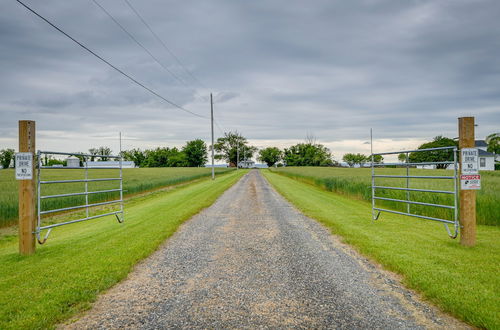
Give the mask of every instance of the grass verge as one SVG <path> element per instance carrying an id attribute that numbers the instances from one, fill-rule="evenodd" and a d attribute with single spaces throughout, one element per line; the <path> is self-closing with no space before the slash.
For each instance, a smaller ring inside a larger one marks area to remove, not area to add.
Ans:
<path id="1" fill-rule="evenodd" d="M 498 274 L 500 262 L 500 228 L 490 226 L 478 226 L 478 238 L 476 247 L 469 248 L 459 245 L 457 240 L 450 240 L 441 224 L 393 214 L 383 214 L 377 222 L 371 222 L 371 205 L 367 202 L 332 193 L 313 185 L 304 183 L 266 170 L 262 172 L 277 191 L 309 217 L 316 219 L 328 227 L 334 233 L 342 236 L 344 241 L 358 249 L 361 253 L 375 260 L 388 269 L 403 275 L 405 285 L 422 293 L 424 297 L 444 310 L 473 325 L 486 328 L 500 328 L 500 278 Z"/>
<path id="2" fill-rule="evenodd" d="M 46 245 L 38 246 L 37 254 L 27 257 L 17 255 L 17 240 L 0 241 L 0 329 L 20 329 L 49 328 L 79 312 L 89 308 L 100 292 L 109 288 L 127 276 L 136 263 L 149 255 L 185 221 L 203 209 L 211 205 L 222 193 L 236 182 L 246 171 L 242 170 L 218 177 L 216 181 L 205 180 L 164 192 L 158 192 L 131 200 L 126 207 L 126 223 L 118 224 L 112 216 L 66 226 L 55 229 Z"/>

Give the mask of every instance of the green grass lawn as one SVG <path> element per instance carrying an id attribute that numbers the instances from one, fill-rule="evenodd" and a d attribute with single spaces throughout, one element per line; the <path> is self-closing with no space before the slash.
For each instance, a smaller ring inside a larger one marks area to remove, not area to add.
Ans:
<path id="1" fill-rule="evenodd" d="M 23 257 L 17 254 L 18 239 L 6 238 L 0 240 L 0 329 L 24 329 L 49 328 L 79 312 L 89 308 L 100 292 L 109 288 L 126 277 L 136 263 L 149 255 L 167 238 L 174 233 L 180 224 L 211 204 L 228 188 L 232 185 L 247 171 L 241 170 L 219 177 L 214 181 L 208 179 L 175 188 L 170 191 L 161 191 L 132 199 L 127 204 L 125 210 L 126 221 L 121 225 L 111 216 L 56 228 L 45 245 L 37 247 L 37 252 L 34 256 Z"/>
<path id="2" fill-rule="evenodd" d="M 425 298 L 439 306 L 443 310 L 477 327 L 500 328 L 500 228 L 492 226 L 478 226 L 477 235 L 477 245 L 473 248 L 460 246 L 458 240 L 449 239 L 442 225 L 438 223 L 394 214 L 384 214 L 379 221 L 371 221 L 371 204 L 364 201 L 333 193 L 314 185 L 301 182 L 263 169 L 263 174 L 278 191 L 306 215 L 318 220 L 363 254 L 375 260 L 388 269 L 403 275 L 405 285 L 422 293 Z"/>
<path id="3" fill-rule="evenodd" d="M 343 168 L 321 167 L 284 167 L 271 170 L 283 175 L 315 184 L 328 190 L 348 195 L 348 196 L 371 201 L 371 168 Z M 482 171 L 481 189 L 477 193 L 477 224 L 500 226 L 500 171 Z M 409 188 L 415 188 L 453 191 L 453 180 L 448 180 L 411 179 Z M 439 204 L 453 205 L 453 195 L 437 194 L 432 194 L 421 192 L 411 192 L 411 200 Z M 453 211 L 448 209 L 416 205 L 411 205 L 411 213 L 453 220 Z M 410 169 L 410 175 L 441 176 L 453 176 L 453 170 L 438 170 Z M 402 187 L 406 187 L 406 179 L 395 178 L 376 178 L 376 184 L 380 185 Z M 377 196 L 406 200 L 406 192 L 394 190 L 377 190 Z M 383 207 L 406 212 L 406 204 L 388 201 L 377 200 L 377 204 Z M 399 168 L 377 168 L 375 174 L 406 175 L 406 169 Z"/>
<path id="4" fill-rule="evenodd" d="M 210 176 L 211 168 L 134 168 L 123 170 L 123 187 L 125 196 L 154 189 Z M 0 170 L 0 227 L 11 225 L 17 222 L 18 212 L 18 182 L 14 179 L 14 169 Z M 59 180 L 84 179 L 84 169 L 42 169 L 41 180 Z M 65 183 L 59 184 L 42 185 L 42 195 L 48 195 L 79 192 L 84 192 L 84 183 Z M 61 198 L 44 200 L 42 205 L 43 210 L 54 209 L 84 204 L 85 196 L 73 196 Z M 119 188 L 119 184 L 116 180 L 106 182 L 89 182 L 88 187 L 89 191 L 106 190 Z M 89 178 L 119 177 L 119 170 L 113 170 L 91 169 L 89 173 Z M 90 194 L 89 202 L 93 203 L 108 200 L 118 199 L 119 193 Z M 225 168 L 216 168 L 216 173 L 224 173 L 232 170 Z"/>

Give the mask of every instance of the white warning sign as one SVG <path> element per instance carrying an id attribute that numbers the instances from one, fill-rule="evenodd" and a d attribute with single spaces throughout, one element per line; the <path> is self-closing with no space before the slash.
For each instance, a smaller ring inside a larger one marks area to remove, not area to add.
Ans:
<path id="1" fill-rule="evenodd" d="M 461 173 L 464 174 L 477 174 L 479 173 L 478 166 L 478 149 L 474 148 L 464 148 L 462 149 L 461 150 Z"/>
<path id="2" fill-rule="evenodd" d="M 476 174 L 477 175 L 461 175 L 460 178 L 461 186 L 461 190 L 479 190 L 481 187 L 481 179 L 480 175 Z"/>
<path id="3" fill-rule="evenodd" d="M 15 154 L 15 172 L 17 180 L 33 180 L 33 154 L 29 152 L 21 152 Z"/>

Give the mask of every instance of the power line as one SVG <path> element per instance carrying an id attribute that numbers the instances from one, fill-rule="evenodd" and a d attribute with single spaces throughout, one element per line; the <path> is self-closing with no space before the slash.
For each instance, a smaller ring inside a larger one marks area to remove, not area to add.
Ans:
<path id="1" fill-rule="evenodd" d="M 126 73 L 102 57 L 74 38 L 44 17 L 31 8 L 20 0 L 15 0 L 20 4 L 28 10 L 51 26 L 59 32 L 61 33 L 91 54 L 115 70 L 133 82 L 146 90 L 152 94 L 166 102 L 171 105 L 181 110 L 191 114 L 198 117 L 208 119 L 208 117 L 203 116 L 186 109 L 169 100 L 156 92 L 150 88 L 146 86 L 130 75 Z"/>
<path id="2" fill-rule="evenodd" d="M 167 46 L 163 41 L 154 31 L 150 26 L 145 20 L 132 5 L 128 0 L 124 0 L 129 7 L 136 15 L 141 21 L 148 29 L 150 32 L 155 38 L 164 48 L 176 61 L 183 69 L 194 81 L 198 82 L 199 85 L 205 88 L 207 88 L 204 84 L 189 71 L 179 59 Z"/>
<path id="3" fill-rule="evenodd" d="M 95 0 L 92 0 L 94 3 L 96 5 L 125 33 L 140 47 L 146 52 L 148 53 L 150 57 L 164 69 L 177 80 L 186 87 L 191 88 L 185 82 L 156 58 L 144 45 L 140 42 L 116 19 L 100 4 Z M 195 93 L 197 92 L 193 90 Z"/>

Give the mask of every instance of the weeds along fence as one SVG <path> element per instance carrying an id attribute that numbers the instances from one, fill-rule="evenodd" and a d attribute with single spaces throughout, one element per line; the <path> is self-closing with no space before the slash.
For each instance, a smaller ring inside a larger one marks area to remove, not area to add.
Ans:
<path id="1" fill-rule="evenodd" d="M 124 194 L 126 197 L 136 194 L 183 183 L 211 176 L 210 169 L 204 168 L 133 168 L 131 169 L 123 169 L 124 176 L 123 185 Z M 17 223 L 18 213 L 18 182 L 14 179 L 15 174 L 13 169 L 2 169 L 0 172 L 0 228 L 12 225 Z M 45 209 L 55 209 L 68 207 L 81 204 L 84 199 L 84 196 L 69 196 L 62 199 L 44 199 L 42 206 Z M 81 170 L 75 169 L 56 169 L 45 172 L 44 177 L 48 180 L 76 179 L 81 178 Z M 77 183 L 66 183 L 64 187 L 48 186 L 46 192 L 48 194 L 59 194 L 76 192 L 82 187 Z M 89 202 L 94 203 L 109 201 L 116 198 L 116 192 L 110 192 L 97 195 L 89 195 Z M 93 177 L 98 178 L 109 174 L 108 170 L 93 169 Z M 98 187 L 103 190 L 112 189 L 112 183 L 101 182 Z M 232 169 L 221 168 L 217 168 L 216 173 L 220 174 L 232 171 Z M 97 184 L 89 183 L 89 189 L 95 189 Z"/>
<path id="2" fill-rule="evenodd" d="M 327 190 L 371 202 L 371 170 L 367 168 L 290 167 L 269 169 L 278 174 L 300 181 L 315 185 Z M 477 202 L 477 223 L 484 225 L 500 226 L 500 172 L 482 172 L 482 189 L 478 191 Z M 428 207 L 421 205 L 412 205 L 412 212 L 420 215 L 448 219 L 453 219 L 453 210 Z M 453 205 L 453 196 L 441 194 L 428 194 L 424 192 L 412 192 L 412 197 L 419 201 L 435 204 Z M 439 182 L 422 179 L 415 188 L 443 190 L 453 190 L 452 182 Z M 406 192 L 395 190 L 377 190 L 377 196 L 402 200 L 406 199 Z M 447 170 L 432 170 L 411 168 L 410 172 L 419 175 L 441 175 L 454 172 Z M 397 211 L 405 212 L 408 208 L 401 203 L 389 201 L 379 200 L 381 206 Z M 407 170 L 403 168 L 379 168 L 380 173 L 405 175 Z M 381 178 L 378 184 L 397 185 L 404 186 L 407 180 L 394 178 L 385 180 Z"/>

